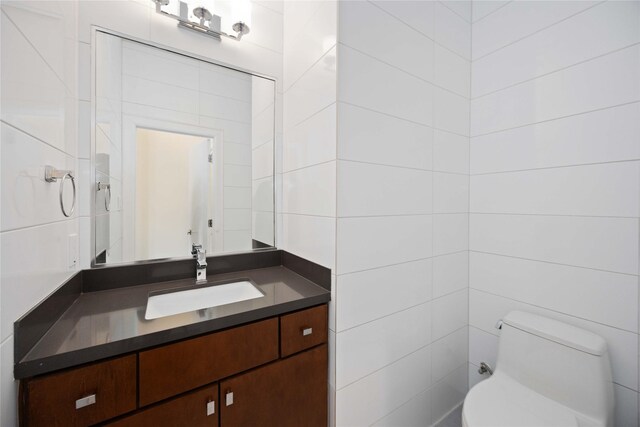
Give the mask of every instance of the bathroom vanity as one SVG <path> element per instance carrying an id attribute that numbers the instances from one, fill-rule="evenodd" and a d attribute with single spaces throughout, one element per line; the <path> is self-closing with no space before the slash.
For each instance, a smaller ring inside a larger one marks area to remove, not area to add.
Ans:
<path id="1" fill-rule="evenodd" d="M 182 263 L 193 264 L 192 260 L 111 267 L 84 271 L 16 323 L 16 354 L 15 375 L 20 381 L 19 411 L 21 426 L 80 426 L 101 425 L 124 426 L 235 426 L 239 425 L 322 426 L 327 424 L 327 341 L 330 274 L 328 270 L 282 251 L 274 250 L 261 253 L 232 255 L 210 258 L 210 282 L 214 284 L 240 279 L 253 283 L 265 295 L 260 298 L 146 320 L 145 311 L 147 298 L 156 292 L 182 288 L 193 282 L 192 278 L 171 279 L 182 271 Z M 66 300 L 70 303 L 53 310 L 53 302 Z M 154 277 L 154 283 L 134 283 L 146 277 Z"/>

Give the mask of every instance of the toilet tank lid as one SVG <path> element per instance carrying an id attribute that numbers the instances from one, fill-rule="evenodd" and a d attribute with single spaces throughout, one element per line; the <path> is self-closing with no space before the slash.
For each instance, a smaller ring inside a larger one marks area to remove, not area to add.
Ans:
<path id="1" fill-rule="evenodd" d="M 568 324 L 544 317 L 521 311 L 512 311 L 504 317 L 502 322 L 513 327 L 544 338 L 596 356 L 602 356 L 607 350 L 606 341 L 600 336 L 585 330 Z"/>

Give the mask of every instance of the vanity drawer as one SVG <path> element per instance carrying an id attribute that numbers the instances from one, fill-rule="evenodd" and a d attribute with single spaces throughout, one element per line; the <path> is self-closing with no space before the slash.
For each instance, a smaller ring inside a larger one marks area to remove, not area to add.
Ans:
<path id="1" fill-rule="evenodd" d="M 136 409 L 136 355 L 132 355 L 29 380 L 23 386 L 21 401 L 21 425 L 36 426 L 88 426 Z"/>
<path id="2" fill-rule="evenodd" d="M 327 304 L 281 316 L 280 318 L 281 350 L 281 356 L 284 357 L 317 345 L 327 342 L 328 317 L 327 312 Z"/>
<path id="3" fill-rule="evenodd" d="M 218 400 L 218 385 L 214 384 L 187 394 L 175 399 L 170 400 L 121 419 L 115 422 L 107 424 L 110 427 L 138 427 L 143 426 L 166 427 L 182 426 L 197 427 L 218 427 L 218 413 L 219 409 Z"/>
<path id="4" fill-rule="evenodd" d="M 195 388 L 211 383 L 220 379 L 269 362 L 278 358 L 278 318 L 272 318 L 254 323 L 145 351 L 139 352 L 139 405 L 144 406 Z"/>

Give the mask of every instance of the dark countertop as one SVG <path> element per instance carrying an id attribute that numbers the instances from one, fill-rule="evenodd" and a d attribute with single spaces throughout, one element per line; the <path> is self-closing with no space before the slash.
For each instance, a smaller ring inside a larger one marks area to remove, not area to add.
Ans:
<path id="1" fill-rule="evenodd" d="M 249 279 L 263 291 L 265 297 L 149 320 L 144 319 L 148 294 L 153 291 L 192 286 L 196 283 L 194 278 L 169 281 L 84 293 L 80 295 L 23 358 L 15 363 L 14 375 L 17 380 L 139 350 L 206 333 L 329 302 L 331 292 L 282 265 L 264 268 L 212 275 L 208 279 L 208 283 L 241 279 Z"/>

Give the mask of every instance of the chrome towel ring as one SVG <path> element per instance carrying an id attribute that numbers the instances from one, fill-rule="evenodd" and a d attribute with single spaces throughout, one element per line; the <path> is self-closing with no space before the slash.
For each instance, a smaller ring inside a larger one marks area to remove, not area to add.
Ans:
<path id="1" fill-rule="evenodd" d="M 55 182 L 60 180 L 59 193 L 59 201 L 62 212 L 65 217 L 70 217 L 73 213 L 75 209 L 77 196 L 76 189 L 75 178 L 72 171 L 66 170 L 58 170 L 52 166 L 46 164 L 45 169 L 45 182 Z M 71 180 L 73 192 L 73 199 L 71 208 L 67 213 L 64 203 L 63 196 L 64 184 L 67 179 Z"/>
<path id="2" fill-rule="evenodd" d="M 108 211 L 110 210 L 111 194 L 110 184 L 107 183 L 97 182 L 97 191 L 105 190 L 106 191 L 105 196 L 105 210 Z"/>

